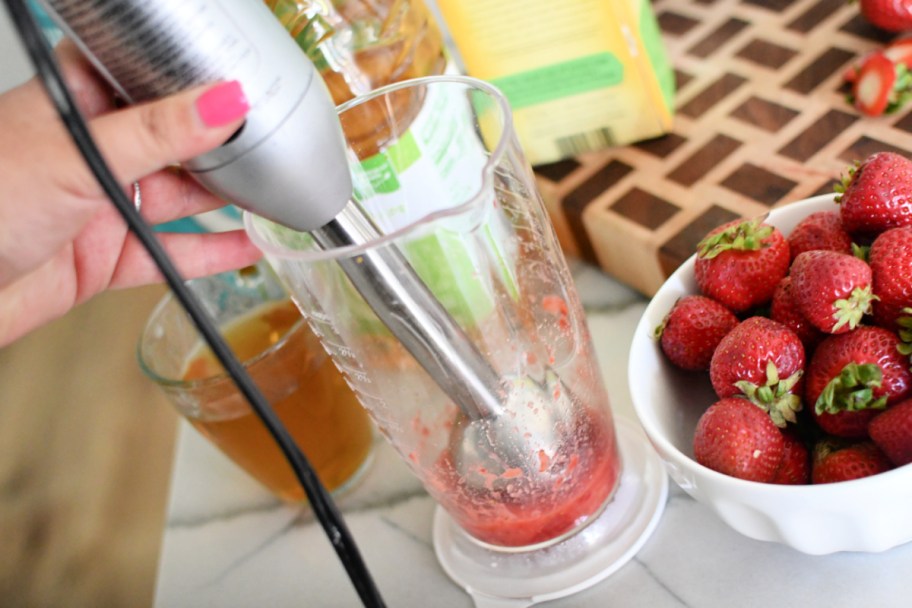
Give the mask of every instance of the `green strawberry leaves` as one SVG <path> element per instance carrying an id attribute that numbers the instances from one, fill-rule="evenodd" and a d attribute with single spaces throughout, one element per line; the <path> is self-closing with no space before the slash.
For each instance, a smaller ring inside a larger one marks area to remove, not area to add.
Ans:
<path id="1" fill-rule="evenodd" d="M 857 258 L 867 263 L 869 262 L 870 245 L 860 245 L 853 242 L 851 245 L 852 255 Z"/>
<path id="2" fill-rule="evenodd" d="M 827 413 L 834 414 L 845 411 L 853 412 L 868 409 L 885 409 L 887 400 L 887 395 L 874 399 L 873 389 L 882 387 L 883 373 L 880 367 L 875 364 L 864 364 L 850 363 L 845 366 L 842 371 L 829 382 L 819 396 L 815 405 L 815 410 L 817 414 Z"/>
<path id="3" fill-rule="evenodd" d="M 896 323 L 898 327 L 898 335 L 900 339 L 900 343 L 896 348 L 902 355 L 907 356 L 912 355 L 912 308 L 902 308 L 903 314 L 896 319 Z"/>
<path id="4" fill-rule="evenodd" d="M 797 423 L 796 415 L 802 408 L 801 398 L 792 392 L 804 372 L 800 369 L 784 380 L 780 380 L 778 371 L 773 361 L 767 363 L 766 374 L 767 380 L 765 384 L 759 386 L 746 380 L 736 382 L 735 386 L 753 403 L 768 412 L 774 424 L 780 428 L 784 428 L 788 422 Z"/>
<path id="5" fill-rule="evenodd" d="M 891 94 L 890 100 L 884 112 L 886 114 L 890 114 L 895 112 L 901 108 L 912 99 L 912 74 L 905 64 L 900 63 L 896 65 L 896 77 Z"/>
<path id="6" fill-rule="evenodd" d="M 836 322 L 830 331 L 834 333 L 842 327 L 847 325 L 851 330 L 859 325 L 864 315 L 870 314 L 873 301 L 879 299 L 874 293 L 873 295 L 871 285 L 861 287 L 856 287 L 847 298 L 836 300 L 833 304 L 835 311 L 833 314 L 833 318 Z"/>
<path id="7" fill-rule="evenodd" d="M 856 161 L 846 169 L 846 174 L 840 177 L 839 181 L 834 184 L 834 191 L 836 195 L 833 200 L 838 204 L 842 202 L 842 196 L 854 179 L 861 166 L 861 161 Z"/>
<path id="8" fill-rule="evenodd" d="M 699 256 L 706 259 L 711 259 L 728 250 L 745 251 L 755 251 L 767 246 L 762 242 L 773 233 L 774 227 L 762 224 L 768 216 L 764 214 L 758 217 L 737 224 L 727 229 L 714 234 L 710 234 L 698 243 L 697 248 Z"/>

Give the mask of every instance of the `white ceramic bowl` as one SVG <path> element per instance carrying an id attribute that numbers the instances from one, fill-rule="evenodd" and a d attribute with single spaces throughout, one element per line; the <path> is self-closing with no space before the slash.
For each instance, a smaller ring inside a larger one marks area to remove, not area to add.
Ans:
<path id="1" fill-rule="evenodd" d="M 715 399 L 707 373 L 688 373 L 675 368 L 666 359 L 651 334 L 679 296 L 698 292 L 693 276 L 694 260 L 692 256 L 663 285 L 649 304 L 637 328 L 632 342 L 628 373 L 633 405 L 648 437 L 662 459 L 672 479 L 696 500 L 710 508 L 732 528 L 751 538 L 782 543 L 807 554 L 825 554 L 840 551 L 879 552 L 912 540 L 912 464 L 863 479 L 824 485 L 784 486 L 745 481 L 718 473 L 699 464 L 693 459 L 692 439 L 698 418 Z M 836 208 L 830 194 L 790 204 L 772 211 L 768 220 L 787 235 L 799 220 L 816 211 Z"/>

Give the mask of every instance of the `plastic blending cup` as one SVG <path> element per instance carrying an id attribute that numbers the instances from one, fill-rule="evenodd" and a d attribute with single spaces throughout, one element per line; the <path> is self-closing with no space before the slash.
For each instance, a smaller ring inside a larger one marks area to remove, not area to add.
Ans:
<path id="1" fill-rule="evenodd" d="M 368 416 L 270 268 L 264 263 L 246 269 L 189 281 L 189 285 L 218 324 L 221 332 L 329 490 L 340 492 L 352 485 L 367 468 L 372 452 L 373 426 Z M 303 489 L 274 440 L 203 341 L 178 301 L 169 294 L 156 306 L 139 340 L 138 355 L 141 368 L 164 392 L 180 413 L 201 433 L 244 470 L 283 500 L 294 502 L 306 500 Z"/>
<path id="2" fill-rule="evenodd" d="M 363 245 L 323 250 L 310 237 L 248 214 L 244 223 L 380 429 L 437 502 L 474 541 L 498 551 L 526 550 L 549 545 L 574 534 L 599 515 L 616 490 L 621 466 L 612 416 L 583 313 L 566 262 L 515 136 L 507 102 L 495 88 L 468 77 L 432 77 L 390 85 L 339 107 L 343 131 L 361 133 L 364 117 L 380 118 L 374 139 L 349 138 L 350 163 L 355 185 L 355 199 L 384 235 Z M 509 400 L 498 424 L 515 425 L 507 435 L 518 438 L 544 437 L 535 453 L 518 455 L 524 462 L 534 462 L 534 471 L 464 448 L 468 417 L 381 322 L 343 272 L 339 262 L 379 248 L 397 248 L 506 385 L 530 386 L 529 399 Z M 318 179 L 302 167 L 302 179 Z"/>

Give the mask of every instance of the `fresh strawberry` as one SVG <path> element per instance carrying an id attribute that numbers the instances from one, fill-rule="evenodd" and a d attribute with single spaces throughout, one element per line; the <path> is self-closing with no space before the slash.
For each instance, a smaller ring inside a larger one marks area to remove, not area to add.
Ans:
<path id="1" fill-rule="evenodd" d="M 694 455 L 697 462 L 715 471 L 742 479 L 769 483 L 777 473 L 784 455 L 784 440 L 781 432 L 763 409 L 742 398 L 730 397 L 716 402 L 707 409 L 698 421 L 693 443 Z"/>
<path id="2" fill-rule="evenodd" d="M 894 465 L 899 466 L 912 463 L 912 398 L 896 404 L 874 418 L 868 426 L 868 432 L 871 439 L 887 456 Z"/>
<path id="3" fill-rule="evenodd" d="M 732 312 L 716 301 L 701 295 L 689 295 L 678 300 L 655 331 L 655 337 L 659 339 L 662 350 L 674 365 L 687 370 L 708 370 L 714 350 L 725 335 L 740 322 Z"/>
<path id="4" fill-rule="evenodd" d="M 811 410 L 812 416 L 820 428 L 828 434 L 838 437 L 857 439 L 867 438 L 867 425 L 881 412 L 883 408 L 873 407 L 854 411 L 840 411 L 836 413 L 830 413 L 825 411 L 818 413 L 815 408 Z"/>
<path id="5" fill-rule="evenodd" d="M 770 316 L 773 320 L 783 324 L 794 332 L 801 341 L 805 349 L 806 356 L 810 355 L 826 334 L 818 329 L 805 318 L 795 303 L 792 291 L 792 279 L 789 275 L 782 279 L 773 295 L 770 312 Z"/>
<path id="6" fill-rule="evenodd" d="M 830 434 L 843 437 L 865 437 L 869 421 L 888 405 L 904 399 L 912 393 L 912 375 L 907 358 L 898 351 L 899 339 L 894 333 L 879 327 L 863 326 L 851 332 L 829 337 L 818 345 L 807 367 L 805 395 L 805 402 L 813 408 L 812 413 L 818 425 Z"/>
<path id="7" fill-rule="evenodd" d="M 873 305 L 873 315 L 876 324 L 889 329 L 900 332 L 904 342 L 912 342 L 912 316 L 908 309 L 912 308 L 912 226 L 906 226 L 888 230 L 877 237 L 871 246 L 869 253 L 870 266 L 872 270 L 872 285 L 874 293 L 878 299 Z"/>
<path id="8" fill-rule="evenodd" d="M 882 52 L 877 51 L 864 58 L 855 75 L 852 85 L 851 101 L 856 109 L 863 114 L 874 117 L 892 113 L 905 105 L 912 97 L 912 74 L 907 66 L 901 63 L 895 63 Z"/>
<path id="9" fill-rule="evenodd" d="M 912 0 L 860 0 L 859 5 L 861 14 L 868 22 L 877 27 L 890 32 L 900 32 L 912 29 Z"/>
<path id="10" fill-rule="evenodd" d="M 893 467 L 886 455 L 875 445 L 869 441 L 851 443 L 831 440 L 822 440 L 815 445 L 812 458 L 811 479 L 813 484 L 833 483 L 866 477 L 892 469 Z"/>
<path id="11" fill-rule="evenodd" d="M 798 308 L 807 320 L 822 332 L 837 334 L 849 331 L 860 325 L 863 316 L 871 312 L 873 297 L 871 284 L 872 272 L 867 263 L 851 255 L 834 251 L 816 250 L 802 253 L 795 258 L 790 270 L 793 297 Z"/>
<path id="12" fill-rule="evenodd" d="M 912 224 L 912 161 L 894 152 L 879 152 L 870 155 L 863 162 L 849 169 L 848 173 L 836 187 L 837 199 L 840 205 L 840 215 L 845 229 L 849 234 L 873 237 L 890 228 Z"/>
<path id="13" fill-rule="evenodd" d="M 809 452 L 803 441 L 793 432 L 783 430 L 784 450 L 783 458 L 778 469 L 771 482 L 776 484 L 789 485 L 801 485 L 810 483 L 810 461 Z"/>
<path id="14" fill-rule="evenodd" d="M 815 250 L 830 250 L 848 254 L 852 254 L 852 239 L 842 226 L 842 221 L 838 210 L 824 211 L 812 213 L 797 224 L 787 238 L 789 245 L 791 261 L 800 253 Z"/>
<path id="15" fill-rule="evenodd" d="M 746 396 L 751 402 L 768 411 L 773 422 L 780 427 L 796 420 L 795 413 L 801 409 L 802 376 L 805 363 L 804 348 L 799 338 L 790 330 L 780 323 L 764 317 L 751 317 L 740 323 L 723 338 L 714 352 L 710 365 L 710 376 L 712 385 L 718 397 Z"/>
<path id="16" fill-rule="evenodd" d="M 770 300 L 778 282 L 788 271 L 789 258 L 788 245 L 783 235 L 778 229 L 763 222 L 764 217 L 730 222 L 711 231 L 697 246 L 698 253 L 695 264 L 695 279 L 702 293 L 720 302 L 734 312 L 738 313 L 765 304 Z"/>

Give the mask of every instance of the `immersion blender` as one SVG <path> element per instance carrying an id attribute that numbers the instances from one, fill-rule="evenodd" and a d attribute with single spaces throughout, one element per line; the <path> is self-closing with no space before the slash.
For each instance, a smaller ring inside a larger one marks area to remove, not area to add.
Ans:
<path id="1" fill-rule="evenodd" d="M 262 2 L 251 0 L 44 0 L 63 28 L 112 86 L 131 104 L 154 99 L 194 86 L 221 80 L 240 80 L 251 107 L 244 126 L 223 146 L 184 163 L 184 167 L 211 191 L 228 201 L 278 223 L 311 234 L 322 248 L 367 244 L 381 235 L 377 227 L 354 201 L 344 139 L 331 97 L 312 63 Z M 555 391 L 528 378 L 501 378 L 433 295 L 395 247 L 370 248 L 356 260 L 350 257 L 339 264 L 368 304 L 468 419 L 458 427 L 450 446 L 458 469 L 481 465 L 491 471 L 520 468 L 532 484 L 544 486 L 552 482 L 540 469 L 539 453 L 554 453 L 574 422 L 553 419 L 574 409 L 557 402 L 548 417 L 519 404 L 553 402 Z M 563 387 L 559 399 L 571 400 L 570 391 Z"/>

